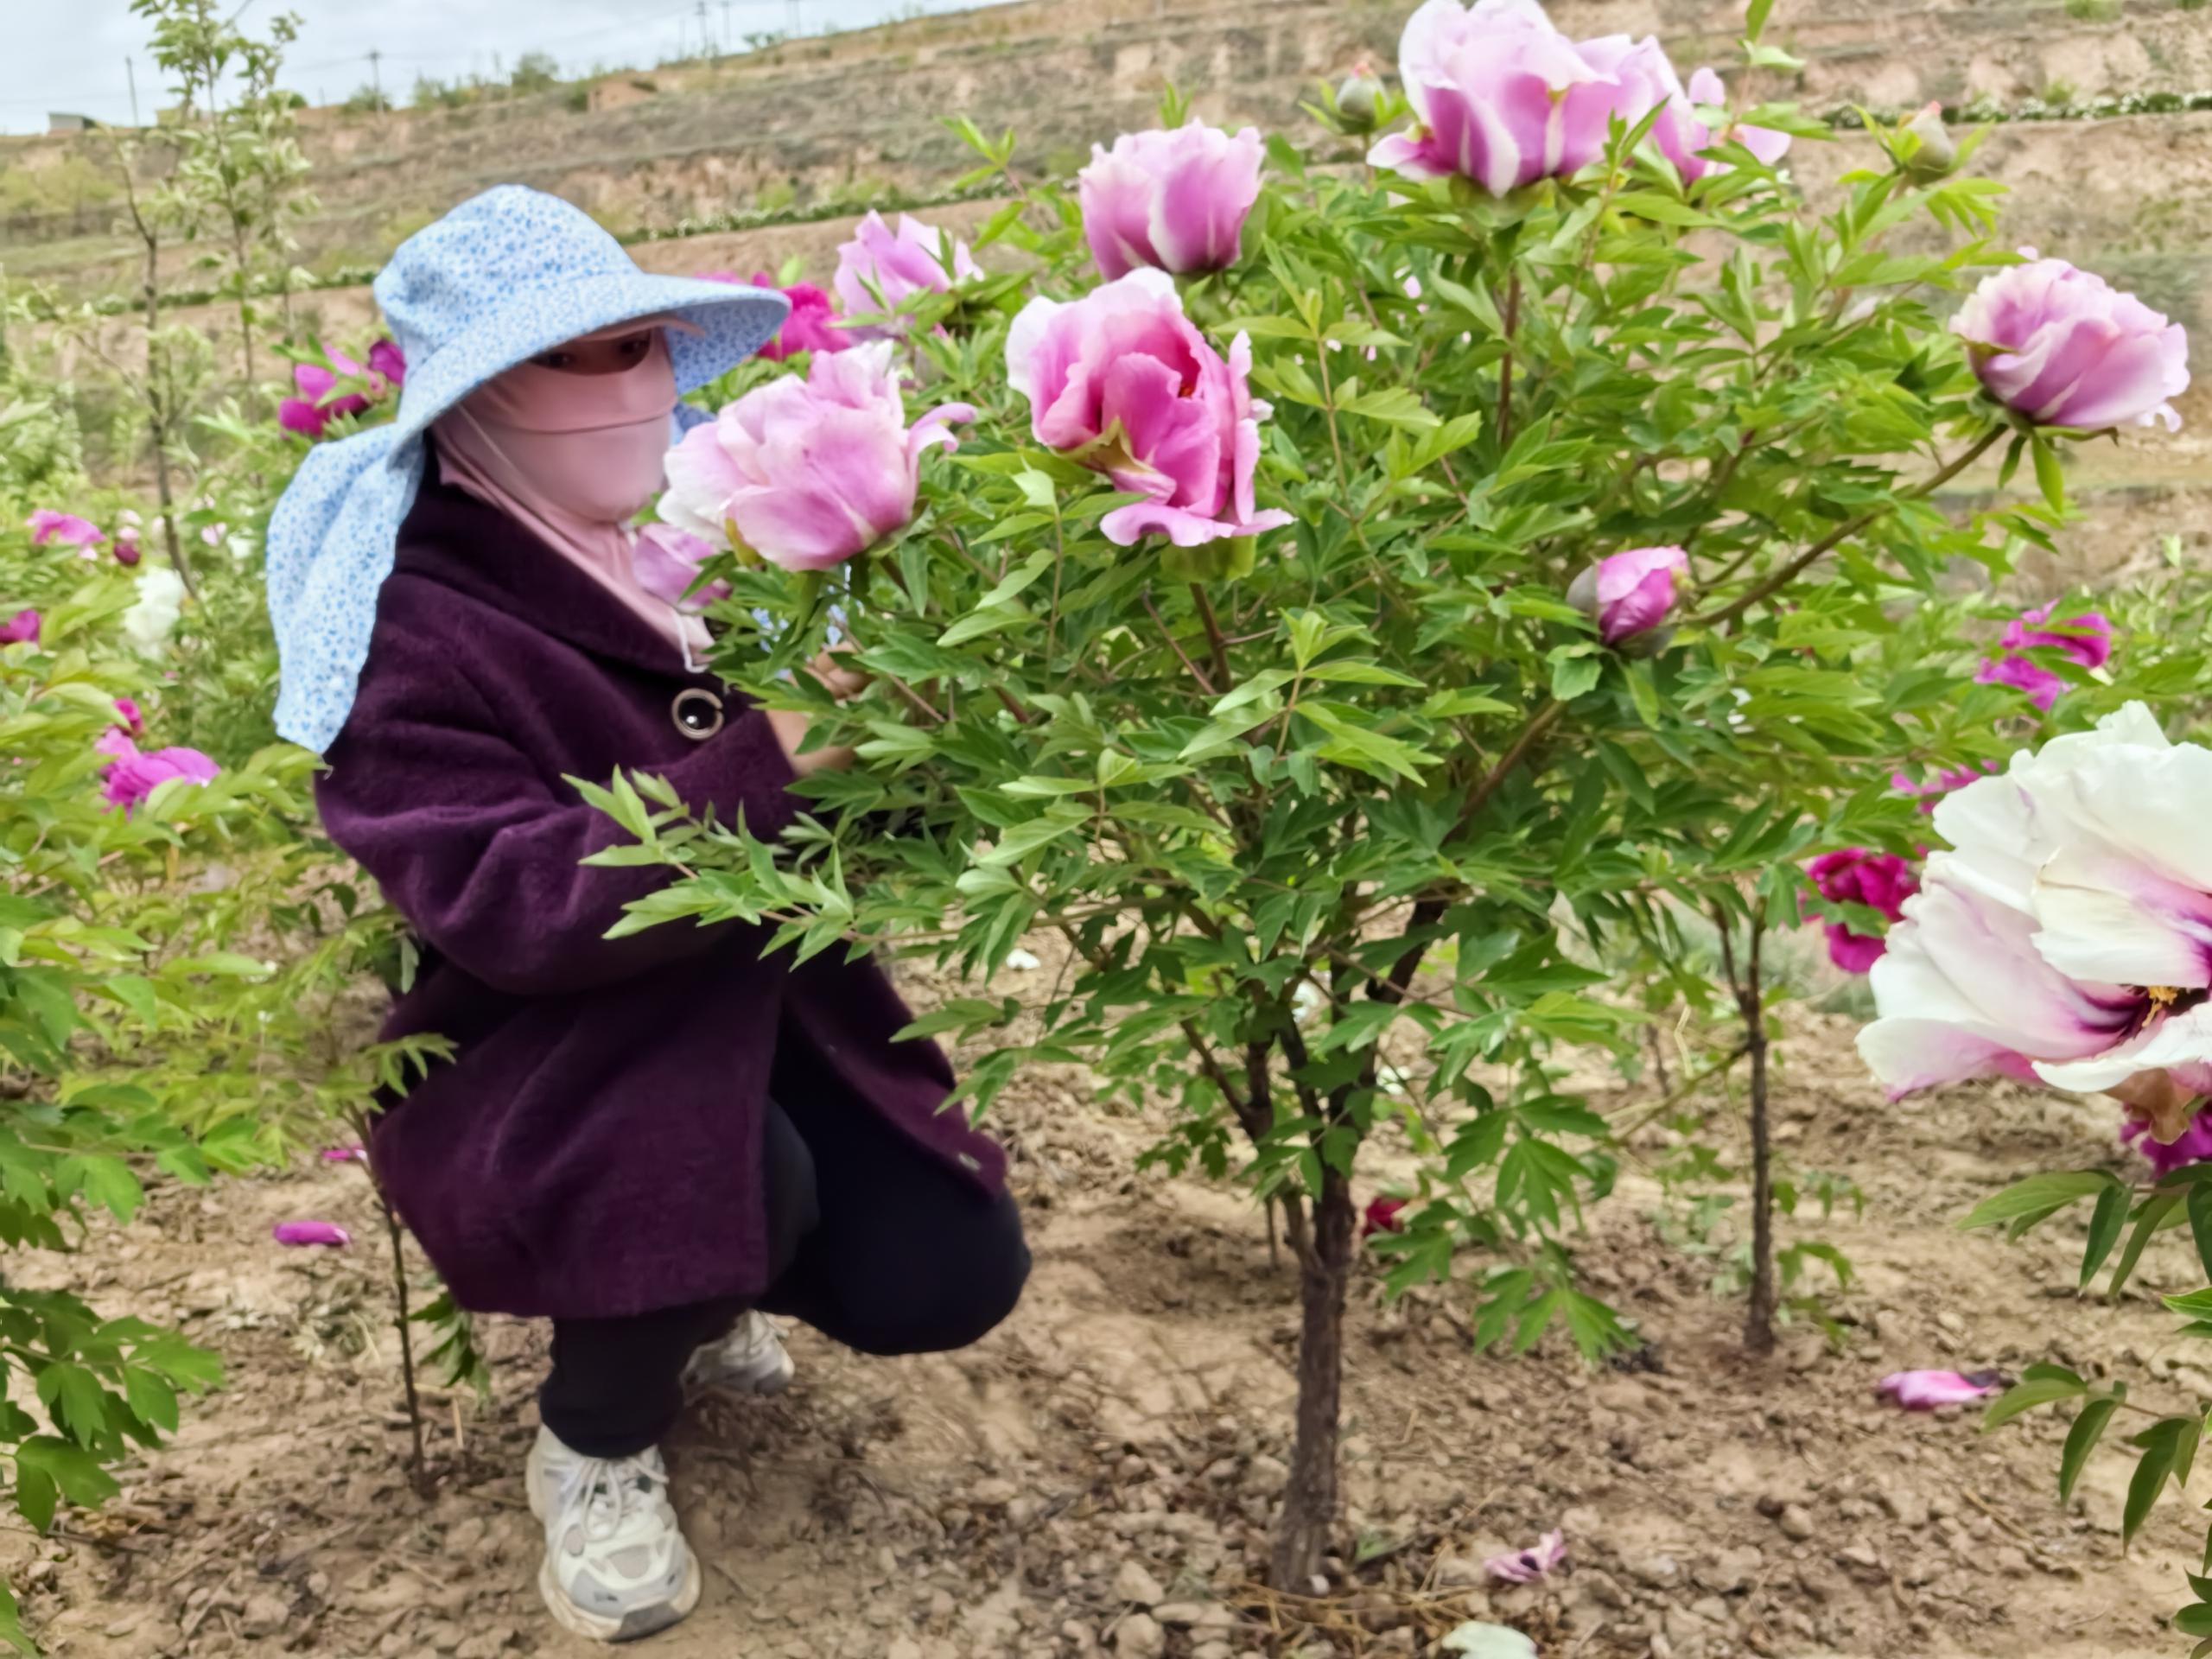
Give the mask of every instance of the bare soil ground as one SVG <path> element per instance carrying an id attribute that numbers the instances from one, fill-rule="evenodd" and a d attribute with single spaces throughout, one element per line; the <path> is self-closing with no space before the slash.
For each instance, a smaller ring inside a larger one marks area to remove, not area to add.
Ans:
<path id="1" fill-rule="evenodd" d="M 1592 1285 L 1637 1325 L 1644 1349 L 1596 1370 L 1551 1339 L 1521 1360 L 1471 1352 L 1461 1290 L 1424 1290 L 1390 1304 L 1365 1273 L 1350 1318 L 1345 1545 L 1328 1599 L 1271 1598 L 1258 1584 L 1286 1448 L 1295 1286 L 1241 1194 L 1132 1169 L 1158 1123 L 1099 1105 L 1078 1071 L 1023 1077 L 999 1109 L 1038 1260 L 1027 1300 L 1007 1325 L 971 1351 L 909 1361 L 868 1360 L 797 1331 L 798 1383 L 773 1402 L 702 1402 L 670 1448 L 679 1505 L 709 1573 L 699 1612 L 647 1649 L 671 1659 L 1068 1659 L 1414 1655 L 1468 1616 L 1522 1627 L 1548 1659 L 2152 1658 L 2182 1647 L 2160 1624 L 2199 1546 L 2185 1508 L 2169 1503 L 2126 1556 L 2116 1529 L 2127 1463 L 2105 1453 L 2069 1510 L 2054 1499 L 2060 1421 L 2044 1416 L 1986 1436 L 1970 1415 L 1907 1416 L 1874 1401 L 1872 1382 L 1896 1368 L 2113 1363 L 2156 1408 L 2212 1395 L 2212 1374 L 2176 1355 L 2153 1294 L 2196 1282 L 2186 1248 L 2161 1243 L 2118 1307 L 2072 1295 L 2076 1235 L 2059 1227 L 2014 1247 L 1952 1226 L 1977 1196 L 2026 1171 L 2121 1161 L 2102 1109 L 2001 1088 L 1956 1091 L 1911 1109 L 1885 1107 L 1856 1063 L 1846 1020 L 1801 1014 L 1782 1054 L 1779 1135 L 1797 1164 L 1850 1173 L 1867 1194 L 1866 1214 L 1803 1227 L 1848 1251 L 1859 1280 L 1834 1302 L 1840 1345 L 1800 1325 L 1767 1363 L 1741 1357 L 1738 1306 L 1709 1294 L 1710 1264 L 1664 1242 L 1662 1195 L 1636 1160 L 1575 1245 Z M 64 1656 L 553 1655 L 585 1651 L 541 1614 L 533 1585 L 539 1544 L 519 1484 L 545 1347 L 542 1326 L 491 1321 L 492 1402 L 433 1400 L 434 1494 L 410 1489 L 387 1261 L 359 1172 L 320 1165 L 266 1179 L 160 1192 L 138 1223 L 94 1238 L 69 1278 L 106 1310 L 175 1321 L 226 1357 L 231 1385 L 192 1409 L 175 1444 L 124 1471 L 125 1492 L 104 1514 L 65 1516 L 61 1538 L 0 1537 L 0 1554 L 49 1651 Z M 1571 1564 L 1539 1586 L 1487 1586 L 1479 1560 L 1563 1528 Z M 361 1242 L 346 1253 L 277 1249 L 269 1224 L 302 1214 L 342 1220 Z M 1590 1078 L 1607 1110 L 1650 1096 Z M 1365 1179 L 1404 1168 L 1386 1141 Z"/>

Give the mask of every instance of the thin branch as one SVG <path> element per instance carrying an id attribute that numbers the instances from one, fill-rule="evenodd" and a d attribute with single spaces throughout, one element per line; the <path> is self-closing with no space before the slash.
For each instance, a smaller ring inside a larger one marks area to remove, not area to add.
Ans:
<path id="1" fill-rule="evenodd" d="M 1514 340 L 1517 327 L 1522 293 L 1521 280 L 1516 268 L 1510 277 L 1506 302 L 1503 315 L 1503 335 L 1506 349 L 1501 360 L 1497 420 L 1497 445 L 1501 453 L 1510 448 L 1512 436 L 1512 391 L 1514 372 Z"/>
<path id="2" fill-rule="evenodd" d="M 1208 639 L 1216 679 L 1224 693 L 1233 688 L 1234 683 L 1228 658 L 1225 639 L 1211 602 L 1201 583 L 1192 582 L 1189 588 L 1204 622 Z"/>
<path id="3" fill-rule="evenodd" d="M 1183 649 L 1154 604 L 1147 587 L 1141 594 L 1141 602 L 1148 614 L 1161 632 L 1162 639 L 1210 699 L 1219 695 L 1204 671 Z"/>
<path id="4" fill-rule="evenodd" d="M 1904 501 L 1923 499 L 1962 472 L 2012 429 L 2000 423 L 1985 433 L 1977 442 L 1935 474 L 1893 501 L 1872 509 L 1842 525 L 1721 609 L 1692 617 L 1687 626 L 1712 628 L 1730 622 L 1759 602 L 1782 589 L 1821 558 L 1892 511 Z"/>

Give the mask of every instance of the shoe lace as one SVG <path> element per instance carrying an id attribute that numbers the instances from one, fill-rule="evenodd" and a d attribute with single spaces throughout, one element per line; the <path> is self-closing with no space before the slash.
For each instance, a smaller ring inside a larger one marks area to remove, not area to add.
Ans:
<path id="1" fill-rule="evenodd" d="M 611 1459 L 588 1458 L 580 1459 L 572 1478 L 570 1507 L 582 1510 L 585 1537 L 597 1542 L 619 1536 L 627 1519 L 658 1500 L 666 1478 L 642 1456 Z"/>

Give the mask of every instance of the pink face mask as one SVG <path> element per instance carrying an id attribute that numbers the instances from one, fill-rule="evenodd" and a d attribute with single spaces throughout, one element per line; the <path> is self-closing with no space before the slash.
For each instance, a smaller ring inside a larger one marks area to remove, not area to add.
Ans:
<path id="1" fill-rule="evenodd" d="M 650 353 L 634 365 L 613 373 L 578 375 L 528 362 L 508 370 L 467 397 L 441 425 L 446 445 L 472 452 L 467 458 L 511 495 L 542 512 L 546 506 L 589 523 L 619 524 L 634 516 L 661 486 L 677 391 L 664 336 L 658 326 L 652 330 Z"/>

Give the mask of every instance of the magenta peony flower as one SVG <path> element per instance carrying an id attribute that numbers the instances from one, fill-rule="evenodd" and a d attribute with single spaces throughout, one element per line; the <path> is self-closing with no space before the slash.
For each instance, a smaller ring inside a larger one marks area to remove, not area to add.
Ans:
<path id="1" fill-rule="evenodd" d="M 1893 924 L 1902 918 L 1904 900 L 1918 890 L 1918 876 L 1902 856 L 1853 847 L 1820 855 L 1808 862 L 1805 874 L 1817 893 L 1830 902 L 1866 905 Z M 1830 921 L 1825 930 L 1831 959 L 1839 968 L 1853 974 L 1866 974 L 1885 951 L 1884 937 L 1859 933 L 1840 921 Z"/>
<path id="2" fill-rule="evenodd" d="M 110 758 L 102 770 L 104 798 L 110 807 L 119 807 L 129 812 L 162 785 L 174 779 L 197 785 L 210 782 L 220 772 L 220 766 L 209 756 L 189 747 L 176 747 L 141 753 L 129 732 L 120 727 L 110 728 L 93 746 L 98 752 Z"/>
<path id="3" fill-rule="evenodd" d="M 134 699 L 126 696 L 115 699 L 113 706 L 124 721 L 129 734 L 134 738 L 143 732 L 143 722 L 142 711 Z"/>
<path id="4" fill-rule="evenodd" d="M 1929 779 L 1916 782 L 1903 772 L 1894 773 L 1891 780 L 1892 788 L 1901 794 L 1919 801 L 1918 810 L 1932 815 L 1939 800 L 1954 791 L 1977 781 L 1994 770 L 1994 762 L 1984 768 L 1962 767 L 1942 772 Z"/>
<path id="5" fill-rule="evenodd" d="M 1030 403 L 1036 440 L 1109 475 L 1117 489 L 1148 498 L 1106 513 L 1100 526 L 1109 540 L 1127 547 L 1157 531 L 1183 547 L 1256 534 L 1292 522 L 1287 512 L 1256 510 L 1254 492 L 1260 447 L 1259 422 L 1271 411 L 1249 391 L 1250 341 L 1240 333 L 1224 360 L 1185 318 L 1173 278 L 1160 270 L 1140 268 L 1069 303 L 1034 298 L 1015 318 L 1006 345 L 1009 380 Z"/>
<path id="6" fill-rule="evenodd" d="M 81 517 L 47 508 L 35 509 L 25 520 L 34 545 L 46 545 L 51 543 L 67 547 L 86 548 L 96 546 L 106 540 L 105 535 L 93 524 Z"/>
<path id="7" fill-rule="evenodd" d="M 1198 122 L 1179 129 L 1121 135 L 1110 151 L 1094 144 L 1092 161 L 1077 176 L 1085 236 L 1101 274 L 1109 281 L 1142 266 L 1183 273 L 1224 269 L 1238 259 L 1242 227 L 1259 194 L 1263 145 L 1258 129 L 1247 126 L 1233 136 Z"/>
<path id="8" fill-rule="evenodd" d="M 1597 625 L 1602 643 L 1614 645 L 1659 626 L 1675 605 L 1677 578 L 1688 569 L 1687 553 L 1678 546 L 1634 549 L 1608 556 L 1580 573 L 1568 587 L 1566 598 Z"/>
<path id="9" fill-rule="evenodd" d="M 810 283 L 799 283 L 781 289 L 791 308 L 775 339 L 761 348 L 760 355 L 779 361 L 798 352 L 837 352 L 856 343 L 851 334 L 836 326 L 832 299 L 824 290 Z M 752 279 L 753 286 L 767 288 L 775 286 L 767 272 L 757 272 Z"/>
<path id="10" fill-rule="evenodd" d="M 1378 1197 L 1370 1201 L 1363 1211 L 1360 1228 L 1360 1237 L 1365 1238 L 1381 1232 L 1396 1233 L 1403 1230 L 1404 1224 L 1400 1217 L 1410 1201 L 1404 1198 Z"/>
<path id="11" fill-rule="evenodd" d="M 949 291 L 956 279 L 964 281 L 984 275 L 966 245 L 936 227 L 902 213 L 895 236 L 878 212 L 871 211 L 849 241 L 838 247 L 838 267 L 832 283 L 848 315 L 896 311 L 903 299 L 915 291 Z M 880 338 L 904 332 L 901 323 L 847 329 L 855 339 Z M 949 247 L 952 271 L 948 275 L 943 254 Z"/>
<path id="12" fill-rule="evenodd" d="M 327 1162 L 369 1162 L 368 1156 L 365 1148 L 358 1145 L 326 1147 L 319 1154 L 322 1160 Z"/>
<path id="13" fill-rule="evenodd" d="M 1389 134 L 1372 147 L 1369 162 L 1415 177 L 1465 175 L 1497 197 L 1543 178 L 1570 176 L 1603 155 L 1613 115 L 1633 124 L 1665 95 L 1655 63 L 1666 62 L 1655 40 L 1635 43 L 1623 35 L 1576 43 L 1556 29 L 1536 0 L 1478 0 L 1470 10 L 1454 0 L 1427 0 L 1406 24 L 1400 45 L 1401 79 L 1418 123 L 1410 132 Z"/>
<path id="14" fill-rule="evenodd" d="M 2063 260 L 2039 258 L 2032 248 L 2020 250 L 2031 263 L 1999 270 L 1985 279 L 1953 318 L 1950 327 L 1966 342 L 1969 360 L 1986 390 L 1999 403 L 2041 424 L 2084 428 L 2163 423 L 2172 431 L 2181 423 L 2170 401 L 2189 387 L 2187 333 L 2134 296 Z"/>
<path id="15" fill-rule="evenodd" d="M 788 375 L 756 388 L 722 410 L 715 421 L 694 427 L 667 456 L 668 488 L 659 505 L 663 519 L 711 546 L 733 545 L 788 570 L 818 570 L 842 563 L 903 527 L 912 518 L 922 453 L 932 444 L 957 447 L 946 424 L 976 417 L 969 404 L 949 404 L 934 408 L 908 427 L 890 340 L 878 340 L 850 351 L 816 355 L 804 379 Z"/>
<path id="16" fill-rule="evenodd" d="M 35 608 L 26 607 L 0 625 L 0 646 L 21 643 L 35 643 L 40 639 L 42 620 L 40 613 Z"/>
<path id="17" fill-rule="evenodd" d="M 669 523 L 649 524 L 639 530 L 633 551 L 633 568 L 639 584 L 647 592 L 668 603 L 692 611 L 728 596 L 731 589 L 728 582 L 716 581 L 692 592 L 700 567 L 717 551 L 712 543 Z"/>
<path id="18" fill-rule="evenodd" d="M 1508 1583 L 1528 1584 L 1545 1577 L 1564 1561 L 1566 1555 L 1563 1531 L 1554 1530 L 1543 1534 L 1538 1544 L 1528 1549 L 1490 1558 L 1484 1563 L 1485 1570 L 1492 1578 Z"/>
<path id="19" fill-rule="evenodd" d="M 2170 1143 L 2160 1142 L 2152 1132 L 2152 1126 L 2144 1118 L 2131 1114 L 2124 1119 L 2119 1133 L 2121 1144 L 2133 1147 L 2148 1160 L 2155 1175 L 2163 1177 L 2183 1166 L 2212 1160 L 2212 1108 L 2199 1109 L 2191 1116 L 2180 1138 Z"/>
<path id="20" fill-rule="evenodd" d="M 2020 653 L 2040 647 L 2061 650 L 2086 671 L 2100 668 L 2109 659 L 2112 650 L 2112 624 L 2102 613 L 2088 611 L 2047 627 L 2051 606 L 2046 605 L 2024 613 L 2007 625 L 1997 652 L 1983 660 L 1975 676 L 1977 683 L 2005 684 L 2024 691 L 2040 710 L 2049 712 L 2069 683 L 2056 671 Z"/>
<path id="21" fill-rule="evenodd" d="M 404 359 L 395 342 L 381 339 L 369 349 L 365 365 L 326 346 L 332 369 L 313 363 L 295 363 L 292 374 L 298 396 L 281 401 L 278 415 L 279 426 L 312 439 L 320 439 L 331 422 L 364 411 L 404 379 Z M 365 391 L 336 391 L 341 379 L 365 381 Z"/>
<path id="22" fill-rule="evenodd" d="M 352 1240 L 346 1230 L 335 1224 L 321 1220 L 302 1219 L 277 1222 L 271 1229 L 271 1236 L 280 1244 L 295 1247 L 311 1246 L 345 1248 L 350 1246 Z"/>
<path id="23" fill-rule="evenodd" d="M 2005 1385 L 2002 1376 L 1990 1371 L 1965 1375 L 1954 1371 L 1933 1370 L 1908 1370 L 1885 1376 L 1876 1386 L 1876 1396 L 1888 1399 L 1907 1410 L 1931 1410 L 1950 1405 L 1972 1403 L 2000 1391 Z"/>

